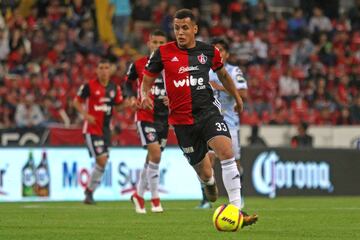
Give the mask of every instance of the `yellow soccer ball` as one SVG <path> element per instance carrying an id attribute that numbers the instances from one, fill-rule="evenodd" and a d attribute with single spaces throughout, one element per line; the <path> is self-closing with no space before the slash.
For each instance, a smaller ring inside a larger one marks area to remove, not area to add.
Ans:
<path id="1" fill-rule="evenodd" d="M 218 231 L 237 231 L 242 226 L 243 222 L 243 216 L 239 208 L 234 205 L 230 204 L 223 204 L 216 209 L 213 215 L 213 223 L 215 227 Z"/>

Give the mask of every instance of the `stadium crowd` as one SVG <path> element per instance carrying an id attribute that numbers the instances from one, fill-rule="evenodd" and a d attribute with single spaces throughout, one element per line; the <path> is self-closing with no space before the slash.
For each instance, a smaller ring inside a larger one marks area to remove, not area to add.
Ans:
<path id="1" fill-rule="evenodd" d="M 124 83 L 127 69 L 129 64 L 144 54 L 149 34 L 153 28 L 159 27 L 174 39 L 171 20 L 176 10 L 182 7 L 191 7 L 198 19 L 199 29 L 198 40 L 209 42 L 212 37 L 226 37 L 232 47 L 229 62 L 240 66 L 246 76 L 249 88 L 249 94 L 241 120 L 242 124 L 298 124 L 301 120 L 313 125 L 343 125 L 360 124 L 360 1 L 355 1 L 355 6 L 343 12 L 327 13 L 322 6 L 312 6 L 310 13 L 299 6 L 290 12 L 272 12 L 263 0 L 248 2 L 244 0 L 222 1 L 209 1 L 210 5 L 201 5 L 199 1 L 172 1 L 178 4 L 170 4 L 166 1 L 159 1 L 155 6 L 148 0 L 111 0 L 113 27 L 118 43 L 114 44 L 101 40 L 98 33 L 95 3 L 90 0 L 39 0 L 34 3 L 25 14 L 21 11 L 18 1 L 2 1 L 0 20 L 0 128 L 43 126 L 54 123 L 63 124 L 67 126 L 80 124 L 81 120 L 73 106 L 72 101 L 80 85 L 95 76 L 94 70 L 97 62 L 101 56 L 107 56 L 114 64 L 114 73 L 112 80 L 121 85 Z M 133 127 L 133 110 L 126 109 L 121 113 L 117 113 L 114 119 L 119 128 Z"/>

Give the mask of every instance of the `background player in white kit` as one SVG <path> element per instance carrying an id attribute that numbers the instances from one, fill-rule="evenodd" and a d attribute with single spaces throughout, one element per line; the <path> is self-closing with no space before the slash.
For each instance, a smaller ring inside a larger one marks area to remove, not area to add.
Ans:
<path id="1" fill-rule="evenodd" d="M 209 75 L 209 79 L 210 83 L 214 90 L 214 96 L 218 99 L 221 104 L 221 113 L 224 117 L 224 119 L 229 128 L 232 140 L 232 147 L 235 155 L 235 159 L 241 176 L 243 171 L 240 165 L 240 134 L 239 123 L 240 125 L 239 117 L 237 113 L 234 108 L 236 103 L 234 98 L 229 94 L 223 86 L 221 82 L 218 78 L 216 73 L 210 70 Z M 239 93 L 242 98 L 246 100 L 247 96 L 247 83 L 244 77 L 242 72 L 239 67 L 226 63 L 229 56 L 229 45 L 225 39 L 217 38 L 212 41 L 213 45 L 219 49 L 222 58 L 224 63 L 225 68 L 234 82 L 235 86 Z M 204 193 L 204 189 L 202 185 L 203 198 L 200 203 L 199 208 L 210 208 L 211 206 Z M 214 164 L 216 156 L 214 152 L 210 150 L 209 155 L 212 162 Z M 245 206 L 244 205 L 243 196 L 242 199 L 241 207 Z"/>

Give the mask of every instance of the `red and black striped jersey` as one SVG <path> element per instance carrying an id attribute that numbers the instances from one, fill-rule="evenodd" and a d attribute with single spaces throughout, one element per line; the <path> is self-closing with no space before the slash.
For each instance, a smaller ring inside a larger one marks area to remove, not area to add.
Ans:
<path id="1" fill-rule="evenodd" d="M 159 47 L 151 56 L 145 68 L 144 73 L 149 76 L 155 77 L 162 71 L 165 83 L 165 87 L 169 100 L 170 113 L 169 116 L 169 123 L 175 125 L 187 125 L 194 124 L 215 111 L 219 112 L 220 103 L 214 98 L 213 91 L 209 83 L 209 69 L 216 71 L 224 66 L 218 49 L 208 44 L 198 41 L 195 47 L 190 49 L 182 49 L 178 47 L 176 42 L 171 42 Z"/>
<path id="2" fill-rule="evenodd" d="M 85 102 L 86 99 L 87 110 L 90 115 L 94 116 L 96 122 L 92 124 L 87 121 L 84 122 L 83 133 L 87 133 L 100 136 L 106 136 L 110 134 L 110 122 L 114 105 L 120 104 L 123 100 L 123 99 L 120 87 L 111 82 L 109 82 L 107 86 L 104 86 L 96 79 L 90 80 L 87 84 L 83 84 L 79 89 L 76 98 L 81 102 Z"/>
<path id="3" fill-rule="evenodd" d="M 151 89 L 151 97 L 154 102 L 154 107 L 152 110 L 142 109 L 138 109 L 135 116 L 135 120 L 137 121 L 158 122 L 162 122 L 167 121 L 168 115 L 168 107 L 164 104 L 163 100 L 166 93 L 164 86 L 164 82 L 161 74 L 159 74 L 155 80 L 154 84 Z M 138 101 L 141 102 L 141 86 L 143 78 L 143 73 L 145 66 L 149 59 L 148 57 L 144 57 L 139 59 L 132 64 L 131 64 L 127 73 L 127 82 L 132 82 L 136 81 L 137 97 Z"/>

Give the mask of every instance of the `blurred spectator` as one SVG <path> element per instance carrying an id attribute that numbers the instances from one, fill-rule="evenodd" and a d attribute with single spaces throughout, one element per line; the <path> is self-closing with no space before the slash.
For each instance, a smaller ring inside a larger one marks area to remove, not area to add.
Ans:
<path id="1" fill-rule="evenodd" d="M 314 2 L 316 2 L 319 4 L 320 8 L 324 9 L 324 14 L 330 18 L 332 20 L 337 19 L 339 16 L 339 11 L 340 7 L 339 2 L 341 0 L 318 0 Z"/>
<path id="2" fill-rule="evenodd" d="M 297 98 L 292 101 L 290 106 L 292 111 L 298 116 L 301 117 L 305 116 L 307 114 L 309 106 L 308 107 L 308 103 L 300 94 Z"/>
<path id="3" fill-rule="evenodd" d="M 169 5 L 167 1 L 165 0 L 161 0 L 157 6 L 156 5 L 153 11 L 153 19 L 154 23 L 158 26 L 160 26 L 161 23 L 166 14 L 166 12 L 168 9 Z M 195 13 L 194 14 L 195 16 Z"/>
<path id="4" fill-rule="evenodd" d="M 74 0 L 70 2 L 70 4 L 67 9 L 67 16 L 66 16 L 68 23 L 70 27 L 78 27 L 83 19 L 87 17 L 91 14 L 90 5 L 86 0 Z"/>
<path id="5" fill-rule="evenodd" d="M 306 81 L 304 88 L 302 92 L 304 96 L 304 99 L 309 103 L 313 103 L 314 94 L 316 90 L 316 88 L 314 80 L 310 79 L 311 80 Z"/>
<path id="6" fill-rule="evenodd" d="M 299 80 L 294 78 L 292 75 L 292 71 L 290 67 L 289 67 L 285 70 L 285 74 L 280 77 L 279 82 L 279 94 L 287 104 L 288 105 L 290 104 L 291 100 L 295 99 L 298 95 L 300 91 L 300 87 Z"/>
<path id="7" fill-rule="evenodd" d="M 224 16 L 222 15 L 221 6 L 219 3 L 215 2 L 214 1 L 211 5 L 211 10 L 210 15 L 208 20 L 209 30 L 210 34 L 213 36 L 221 36 L 225 34 L 227 28 L 226 27 L 224 23 Z"/>
<path id="8" fill-rule="evenodd" d="M 10 51 L 9 46 L 9 41 L 8 32 L 6 28 L 4 27 L 0 27 L 0 61 L 2 61 L 6 60 Z"/>
<path id="9" fill-rule="evenodd" d="M 305 66 L 309 64 L 310 60 L 310 55 L 313 53 L 314 49 L 314 45 L 310 40 L 309 38 L 305 37 L 300 37 L 302 38 L 298 40 L 300 41 L 296 43 L 291 53 L 290 60 L 290 64 L 293 66 L 303 66 L 305 69 Z"/>
<path id="10" fill-rule="evenodd" d="M 317 56 L 313 55 L 311 55 L 310 58 L 310 67 L 309 65 L 307 76 L 308 74 L 308 79 L 314 79 L 322 77 L 325 75 L 325 65 L 318 61 L 318 60 Z"/>
<path id="11" fill-rule="evenodd" d="M 254 77 L 249 79 L 249 87 L 248 91 L 250 100 L 249 101 L 249 105 L 250 103 L 252 109 L 259 115 L 261 116 L 264 111 L 269 112 L 271 111 L 271 107 L 268 96 L 268 92 L 267 91 L 263 86 L 260 81 L 257 77 Z"/>
<path id="12" fill-rule="evenodd" d="M 81 125 L 83 121 L 83 119 L 82 118 L 78 112 L 75 108 L 73 104 L 73 102 L 72 98 L 68 98 L 67 101 L 65 111 L 70 120 L 70 124 Z"/>
<path id="13" fill-rule="evenodd" d="M 335 27 L 334 25 L 336 31 L 343 32 L 350 32 L 352 28 L 351 25 L 351 23 L 347 17 L 346 14 L 342 14 L 339 18 L 335 23 Z"/>
<path id="14" fill-rule="evenodd" d="M 305 18 L 304 18 L 302 9 L 298 8 L 295 8 L 293 14 L 293 15 L 288 21 L 288 30 L 289 36 L 288 36 L 290 40 L 300 40 L 303 36 L 305 32 L 307 27 L 307 23 Z"/>
<path id="15" fill-rule="evenodd" d="M 232 0 L 228 6 L 227 13 L 231 20 L 231 28 L 235 28 L 234 29 L 238 28 L 238 24 L 243 16 L 245 15 L 246 6 L 246 2 L 243 0 Z"/>
<path id="16" fill-rule="evenodd" d="M 173 31 L 172 20 L 175 13 L 178 9 L 177 9 L 176 5 L 169 5 L 168 10 L 167 8 L 166 14 L 163 19 L 161 24 L 162 28 L 167 35 L 170 36 L 170 39 L 175 39 L 175 37 Z"/>
<path id="17" fill-rule="evenodd" d="M 94 24 L 92 18 L 88 16 L 82 20 L 81 23 L 81 27 L 78 33 L 78 38 L 77 43 L 79 51 L 84 54 L 92 53 L 101 54 L 101 49 L 100 49 L 98 44 L 97 43 L 97 38 L 96 34 L 94 30 Z"/>
<path id="18" fill-rule="evenodd" d="M 253 62 L 254 60 L 254 53 L 255 53 L 254 49 L 254 45 L 249 41 L 248 42 L 247 36 L 244 32 L 237 31 L 231 44 L 230 48 L 230 52 L 231 54 L 235 54 L 237 56 L 237 60 L 240 65 L 247 65 Z"/>
<path id="19" fill-rule="evenodd" d="M 253 7 L 253 21 L 256 28 L 256 29 L 265 30 L 266 28 L 269 14 L 267 5 L 265 1 L 266 0 L 259 0 L 257 4 Z"/>
<path id="20" fill-rule="evenodd" d="M 304 0 L 300 0 L 300 7 L 303 11 L 303 12 L 305 15 L 306 19 L 309 19 L 311 17 L 311 13 L 316 3 L 315 1 Z"/>
<path id="21" fill-rule="evenodd" d="M 350 116 L 350 112 L 348 108 L 344 107 L 343 107 L 340 112 L 340 114 L 336 120 L 336 125 L 350 125 L 352 124 L 352 120 Z"/>
<path id="22" fill-rule="evenodd" d="M 197 41 L 210 42 L 210 34 L 208 30 L 209 29 L 204 27 L 199 29 L 199 33 L 197 34 L 196 39 Z"/>
<path id="23" fill-rule="evenodd" d="M 134 25 L 139 25 L 139 27 L 149 27 L 151 23 L 152 17 L 152 8 L 150 5 L 149 0 L 138 0 L 135 5 L 132 11 L 131 18 L 132 16 L 132 20 L 134 23 Z"/>
<path id="24" fill-rule="evenodd" d="M 252 125 L 251 130 L 251 134 L 247 139 L 248 144 L 249 146 L 258 147 L 265 147 L 267 146 L 265 142 L 261 136 L 259 136 L 259 126 L 257 125 Z"/>
<path id="25" fill-rule="evenodd" d="M 291 146 L 295 148 L 298 147 L 312 147 L 313 145 L 313 138 L 311 135 L 307 134 L 308 125 L 306 122 L 302 122 L 298 124 L 297 128 L 298 134 L 292 137 L 291 142 Z"/>
<path id="26" fill-rule="evenodd" d="M 309 25 L 309 30 L 311 33 L 322 32 L 330 32 L 332 29 L 333 28 L 330 20 L 328 17 L 324 16 L 323 11 L 320 7 L 315 7 L 313 10 L 313 15 L 310 20 Z"/>
<path id="27" fill-rule="evenodd" d="M 324 108 L 331 108 L 332 110 L 335 108 L 334 103 L 333 103 L 331 94 L 327 91 L 326 90 L 326 82 L 324 78 L 320 78 L 318 81 L 316 90 L 313 95 L 312 100 L 312 105 L 316 110 L 320 110 Z"/>
<path id="28" fill-rule="evenodd" d="M 354 99 L 353 103 L 350 108 L 350 114 L 352 122 L 356 124 L 360 124 L 360 94 Z"/>
<path id="29" fill-rule="evenodd" d="M 43 113 L 45 117 L 44 122 L 44 124 L 59 123 L 61 123 L 68 127 L 70 126 L 70 119 L 69 117 L 62 106 L 61 102 L 58 100 L 54 99 L 49 96 L 47 96 L 42 100 Z"/>
<path id="30" fill-rule="evenodd" d="M 40 126 L 43 122 L 44 121 L 44 117 L 39 105 L 34 102 L 34 96 L 32 95 L 26 95 L 23 103 L 18 104 L 15 115 L 16 126 L 19 127 L 36 127 Z"/>
<path id="31" fill-rule="evenodd" d="M 335 125 L 336 123 L 336 119 L 334 115 L 333 116 L 333 112 L 329 106 L 325 106 L 320 110 L 320 114 L 316 116 L 315 123 L 317 125 Z"/>
<path id="32" fill-rule="evenodd" d="M 35 4 L 31 7 L 30 12 L 26 19 L 27 25 L 30 30 L 36 30 L 34 29 L 38 28 L 38 22 L 37 24 L 38 16 L 38 9 Z"/>
<path id="33" fill-rule="evenodd" d="M 10 49 L 11 51 L 15 51 L 22 47 L 24 48 L 26 54 L 30 54 L 31 50 L 31 44 L 30 42 L 25 35 L 23 31 L 19 28 L 15 28 L 10 36 Z"/>
<path id="34" fill-rule="evenodd" d="M 349 9 L 348 14 L 351 24 L 352 29 L 356 31 L 360 30 L 360 0 L 353 0 L 354 4 L 354 6 L 353 6 Z"/>
<path id="35" fill-rule="evenodd" d="M 265 64 L 267 62 L 268 54 L 268 50 L 267 37 L 265 32 L 259 32 L 259 36 L 255 37 L 254 36 L 253 44 L 255 52 L 255 63 L 261 64 Z"/>
<path id="36" fill-rule="evenodd" d="M 47 40 L 46 42 L 46 39 L 42 30 L 39 29 L 35 31 L 32 39 L 31 40 L 31 50 L 32 48 L 31 54 L 31 58 L 36 61 L 37 60 L 43 59 L 47 54 L 49 50 L 49 45 Z"/>
<path id="37" fill-rule="evenodd" d="M 199 30 L 200 33 L 201 31 L 201 30 L 205 28 L 207 30 L 209 30 L 209 24 L 207 20 L 206 21 L 206 17 L 203 16 L 198 8 L 192 8 L 192 14 L 193 12 L 195 18 L 195 22 L 197 23 Z"/>
<path id="38" fill-rule="evenodd" d="M 116 35 L 117 39 L 121 46 L 126 40 L 127 42 L 127 30 L 131 13 L 130 1 L 128 0 L 110 0 L 109 3 L 112 8 L 111 12 L 113 12 L 113 23 L 114 31 Z"/>
<path id="39" fill-rule="evenodd" d="M 11 30 L 18 28 L 19 29 L 26 29 L 27 27 L 27 23 L 25 19 L 22 15 L 19 8 L 15 8 L 12 13 L 7 16 L 7 27 Z"/>
<path id="40" fill-rule="evenodd" d="M 150 30 L 153 26 L 152 20 L 153 18 L 152 10 L 152 6 L 150 5 L 149 0 L 137 0 L 134 5 L 132 9 L 131 18 L 131 22 L 129 27 L 129 31 L 128 42 L 131 42 L 132 46 L 136 48 L 136 49 L 140 48 L 144 49 L 144 45 L 147 41 L 147 39 L 151 30 Z"/>
<path id="41" fill-rule="evenodd" d="M 185 8 L 191 9 L 194 8 L 200 8 L 201 4 L 201 0 L 190 0 L 192 1 L 186 0 L 181 0 L 182 6 Z"/>
<path id="42" fill-rule="evenodd" d="M 340 107 L 345 107 L 349 106 L 350 100 L 351 95 L 350 94 L 348 86 L 349 82 L 349 76 L 345 74 L 344 75 L 340 77 L 340 80 L 337 86 L 335 94 L 335 99 L 337 103 Z"/>
<path id="43" fill-rule="evenodd" d="M 334 52 L 333 48 L 333 44 L 325 33 L 321 33 L 323 34 L 320 34 L 319 41 L 317 45 L 315 50 L 318 56 L 320 61 L 324 64 L 328 66 L 332 66 L 336 65 L 337 58 Z"/>

